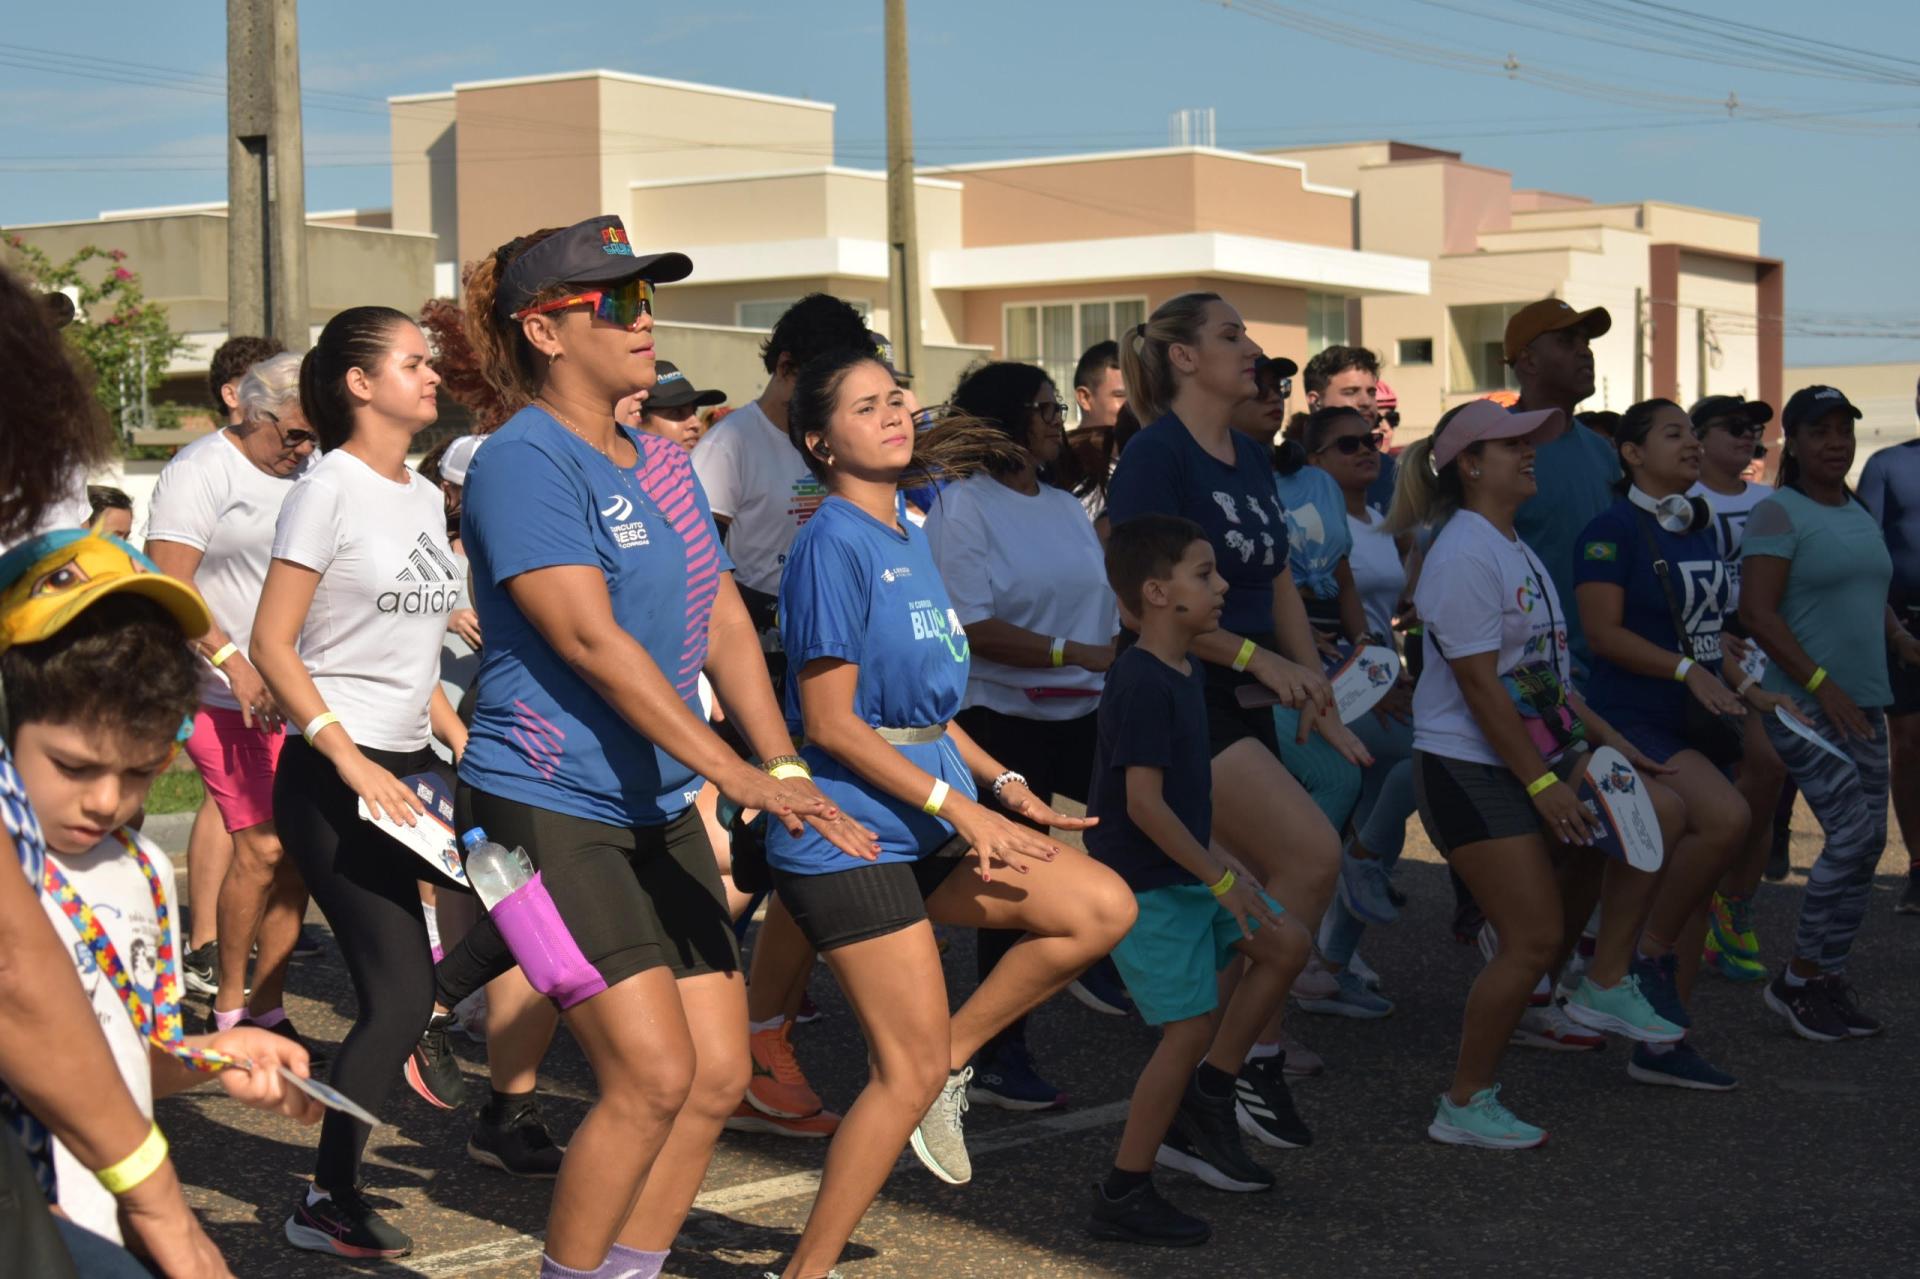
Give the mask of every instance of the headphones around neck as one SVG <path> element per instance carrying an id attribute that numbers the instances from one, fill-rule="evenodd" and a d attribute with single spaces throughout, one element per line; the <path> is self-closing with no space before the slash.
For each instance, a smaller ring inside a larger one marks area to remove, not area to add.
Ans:
<path id="1" fill-rule="evenodd" d="M 1701 531 L 1709 526 L 1712 518 L 1712 509 L 1702 497 L 1672 494 L 1660 499 L 1654 499 L 1636 486 L 1629 487 L 1628 498 L 1633 504 L 1653 515 L 1663 529 L 1673 534 L 1689 534 Z"/>

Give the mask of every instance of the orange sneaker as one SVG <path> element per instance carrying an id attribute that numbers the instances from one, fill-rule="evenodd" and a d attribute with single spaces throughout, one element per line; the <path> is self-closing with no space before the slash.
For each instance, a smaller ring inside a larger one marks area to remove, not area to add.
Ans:
<path id="1" fill-rule="evenodd" d="M 763 1113 L 743 1099 L 734 1114 L 725 1121 L 725 1128 L 731 1131 L 763 1133 L 802 1139 L 828 1138 L 835 1134 L 842 1116 L 824 1109 L 810 1116 L 799 1118 L 775 1117 Z"/>
<path id="2" fill-rule="evenodd" d="M 752 1074 L 745 1097 L 746 1102 L 763 1115 L 780 1119 L 805 1119 L 823 1110 L 823 1101 L 810 1086 L 800 1068 L 789 1040 L 791 1023 L 783 1021 L 779 1027 L 751 1033 L 749 1043 L 752 1062 Z"/>

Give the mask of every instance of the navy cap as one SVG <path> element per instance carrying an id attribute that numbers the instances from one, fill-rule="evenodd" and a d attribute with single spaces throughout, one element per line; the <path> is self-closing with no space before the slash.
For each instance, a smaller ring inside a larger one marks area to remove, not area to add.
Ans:
<path id="1" fill-rule="evenodd" d="M 725 403 L 727 398 L 723 391 L 713 389 L 700 390 L 670 361 L 656 360 L 656 381 L 644 404 L 645 410 L 691 406 L 700 407 L 715 406 Z"/>
<path id="2" fill-rule="evenodd" d="M 1739 395 L 1709 395 L 1697 400 L 1689 411 L 1690 420 L 1696 428 L 1703 428 L 1710 422 L 1727 418 L 1742 420 L 1756 426 L 1770 422 L 1774 415 L 1771 406 L 1762 401 L 1750 401 Z"/>
<path id="3" fill-rule="evenodd" d="M 495 314 L 505 320 L 532 304 L 541 292 L 558 285 L 590 285 L 615 283 L 641 276 L 657 284 L 684 280 L 693 268 L 688 256 L 674 252 L 637 256 L 633 252 L 621 219 L 616 215 L 605 215 L 582 221 L 546 237 L 516 257 L 511 256 L 522 241 L 517 240 L 498 251 L 508 259 L 497 290 Z"/>
<path id="4" fill-rule="evenodd" d="M 1822 385 L 1812 385 L 1795 392 L 1788 400 L 1782 414 L 1783 425 L 1789 430 L 1817 421 L 1835 410 L 1843 411 L 1857 421 L 1864 416 L 1838 388 Z"/>

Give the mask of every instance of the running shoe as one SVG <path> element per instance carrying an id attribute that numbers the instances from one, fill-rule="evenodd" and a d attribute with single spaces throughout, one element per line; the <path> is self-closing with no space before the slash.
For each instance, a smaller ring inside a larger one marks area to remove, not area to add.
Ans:
<path id="1" fill-rule="evenodd" d="M 1335 992 L 1326 998 L 1297 999 L 1299 1006 L 1307 1012 L 1359 1019 L 1376 1019 L 1385 1017 L 1393 1011 L 1394 1003 L 1369 989 L 1363 978 L 1349 968 L 1334 974 Z"/>
<path id="2" fill-rule="evenodd" d="M 1787 969 L 1783 969 L 1765 988 L 1763 997 L 1768 1007 L 1786 1019 L 1794 1033 L 1805 1039 L 1816 1042 L 1834 1042 L 1851 1037 L 1847 1024 L 1831 1004 L 1827 984 L 1818 978 L 1808 980 L 1796 987 L 1786 982 Z"/>
<path id="3" fill-rule="evenodd" d="M 1564 1009 L 1571 1019 L 1591 1030 L 1622 1035 L 1640 1042 L 1661 1043 L 1677 1042 L 1684 1036 L 1684 1028 L 1660 1015 L 1643 992 L 1639 978 L 1630 971 L 1611 987 L 1600 987 L 1589 977 L 1583 979 Z"/>
<path id="4" fill-rule="evenodd" d="M 1077 1000 L 1094 1012 L 1112 1016 L 1127 1016 L 1133 1013 L 1134 1005 L 1117 970 L 1110 957 L 1102 957 L 1070 984 L 1068 989 Z"/>
<path id="5" fill-rule="evenodd" d="M 1719 974 L 1724 979 L 1738 983 L 1751 983 L 1768 981 L 1771 974 L 1764 964 L 1756 958 L 1743 958 L 1721 949 L 1715 934 L 1710 930 L 1703 942 L 1702 963 L 1704 967 Z"/>
<path id="6" fill-rule="evenodd" d="M 277 1023 L 265 1029 L 304 1048 L 308 1054 L 310 1066 L 317 1067 L 325 1065 L 329 1059 L 329 1050 L 301 1035 L 290 1019 L 283 1016 Z M 249 1019 L 241 1024 L 254 1024 Z"/>
<path id="7" fill-rule="evenodd" d="M 990 1054 L 977 1058 L 973 1080 L 968 1091 L 969 1102 L 1017 1111 L 1038 1111 L 1064 1107 L 1068 1101 L 1068 1095 L 1039 1076 L 1033 1065 L 1030 1050 L 1024 1042 L 1016 1039 L 1004 1042 Z"/>
<path id="8" fill-rule="evenodd" d="M 912 1150 L 930 1172 L 948 1184 L 962 1185 L 971 1180 L 971 1163 L 965 1144 L 964 1115 L 968 1107 L 967 1090 L 974 1071 L 969 1067 L 952 1074 L 911 1135 Z"/>
<path id="9" fill-rule="evenodd" d="M 413 1240 L 384 1220 L 356 1190 L 334 1191 L 330 1196 L 308 1204 L 305 1193 L 283 1229 L 286 1240 L 297 1248 L 357 1259 L 372 1259 L 404 1256 L 412 1250 Z"/>
<path id="10" fill-rule="evenodd" d="M 1910 871 L 1906 888 L 1894 909 L 1896 914 L 1920 915 L 1920 869 Z"/>
<path id="11" fill-rule="evenodd" d="M 1103 1185 L 1096 1182 L 1092 1188 L 1092 1206 L 1087 1225 L 1088 1232 L 1094 1239 L 1158 1246 L 1178 1247 L 1199 1245 L 1210 1239 L 1211 1227 L 1207 1222 L 1182 1211 L 1159 1195 L 1152 1182 L 1148 1179 L 1117 1200 L 1109 1198 Z"/>
<path id="12" fill-rule="evenodd" d="M 1845 1027 L 1849 1037 L 1870 1037 L 1880 1034 L 1884 1028 L 1881 1022 L 1860 1008 L 1853 989 L 1841 973 L 1829 973 L 1821 979 L 1828 1005 Z"/>
<path id="13" fill-rule="evenodd" d="M 1427 1131 L 1431 1138 L 1441 1143 L 1494 1149 L 1519 1149 L 1535 1147 L 1548 1140 L 1544 1130 L 1520 1120 L 1498 1100 L 1500 1085 L 1494 1085 L 1477 1093 L 1464 1105 L 1455 1105 L 1443 1093 L 1438 1099 L 1435 1116 Z"/>
<path id="14" fill-rule="evenodd" d="M 477 1162 L 517 1176 L 535 1179 L 556 1178 L 566 1149 L 555 1142 L 544 1124 L 536 1098 L 528 1096 L 514 1099 L 503 1107 L 490 1102 L 481 1109 L 467 1145 L 467 1154 Z"/>
<path id="15" fill-rule="evenodd" d="M 466 1085 L 458 1063 L 448 1043 L 448 1032 L 455 1022 L 452 1013 L 434 1013 L 402 1067 L 406 1081 L 416 1094 L 431 1105 L 444 1110 L 458 1109 L 466 1100 Z"/>
<path id="16" fill-rule="evenodd" d="M 1661 1053 L 1648 1044 L 1636 1044 L 1627 1071 L 1629 1078 L 1642 1083 L 1698 1090 L 1727 1091 L 1737 1086 L 1736 1078 L 1712 1066 L 1685 1039 Z"/>
<path id="17" fill-rule="evenodd" d="M 1245 1064 L 1236 1079 L 1235 1118 L 1241 1131 L 1268 1146 L 1286 1149 L 1304 1148 L 1312 1144 L 1313 1134 L 1297 1113 L 1279 1057 L 1270 1057 Z"/>
<path id="18" fill-rule="evenodd" d="M 1636 952 L 1630 964 L 1630 970 L 1638 980 L 1641 993 L 1659 1016 L 1684 1030 L 1691 1028 L 1691 1018 L 1679 994 L 1677 986 L 1677 957 L 1670 953 L 1653 960 Z"/>
<path id="19" fill-rule="evenodd" d="M 1346 968 L 1360 978 L 1369 990 L 1380 991 L 1383 984 L 1380 976 L 1363 958 L 1357 951 L 1348 960 Z"/>
<path id="20" fill-rule="evenodd" d="M 1218 1189 L 1242 1193 L 1258 1192 L 1273 1188 L 1274 1175 L 1250 1157 L 1242 1143 L 1236 1117 L 1237 1101 L 1236 1097 L 1210 1098 L 1200 1091 L 1196 1077 L 1189 1080 L 1170 1129 L 1156 1155 L 1156 1164 L 1185 1172 Z"/>
<path id="21" fill-rule="evenodd" d="M 1310 958 L 1292 984 L 1290 992 L 1295 1002 L 1303 1002 L 1307 1000 L 1332 998 L 1339 988 L 1336 976 L 1316 954 Z"/>
<path id="22" fill-rule="evenodd" d="M 1349 851 L 1342 854 L 1337 889 L 1340 900 L 1355 918 L 1368 923 L 1385 925 L 1396 922 L 1399 915 L 1389 893 L 1391 883 L 1386 865 L 1377 858 L 1358 858 Z"/>
<path id="23" fill-rule="evenodd" d="M 187 992 L 210 999 L 218 992 L 218 943 L 217 939 L 209 942 L 198 948 L 186 951 L 181 960 L 181 967 Z"/>
<path id="24" fill-rule="evenodd" d="M 1760 954 L 1759 943 L 1753 927 L 1754 904 L 1752 897 L 1727 897 L 1715 892 L 1711 904 L 1709 938 L 1721 952 L 1740 959 L 1757 960 Z"/>
<path id="25" fill-rule="evenodd" d="M 767 1116 L 744 1099 L 725 1123 L 725 1128 L 730 1131 L 767 1134 L 800 1139 L 830 1138 L 837 1130 L 842 1117 L 838 1114 L 824 1109 L 812 1116 L 795 1119 Z"/>
<path id="26" fill-rule="evenodd" d="M 303 923 L 298 932 L 295 943 L 290 953 L 292 958 L 308 958 L 322 953 L 323 947 L 318 931 L 313 925 Z"/>
<path id="27" fill-rule="evenodd" d="M 1605 1038 L 1573 1022 L 1559 1004 L 1550 1003 L 1543 1007 L 1528 1008 L 1509 1039 L 1513 1044 L 1555 1051 L 1592 1051 L 1604 1048 Z"/>
<path id="28" fill-rule="evenodd" d="M 817 1113 L 823 1108 L 823 1101 L 808 1083 L 799 1065 L 790 1042 L 791 1023 L 783 1021 L 778 1027 L 752 1032 L 749 1038 L 752 1073 L 745 1096 L 748 1101 L 765 1114 L 780 1118 L 804 1118 Z"/>
<path id="29" fill-rule="evenodd" d="M 793 1020 L 796 1025 L 809 1025 L 821 1019 L 823 1015 L 813 1000 L 810 994 L 803 993 L 801 1001 Z"/>

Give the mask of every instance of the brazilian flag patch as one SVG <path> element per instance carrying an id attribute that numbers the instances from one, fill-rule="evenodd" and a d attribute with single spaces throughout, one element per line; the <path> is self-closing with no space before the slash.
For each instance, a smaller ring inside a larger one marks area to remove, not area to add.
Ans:
<path id="1" fill-rule="evenodd" d="M 1584 558 L 1591 561 L 1618 561 L 1618 551 L 1617 544 L 1610 542 L 1596 542 L 1586 543 L 1584 554 Z"/>

